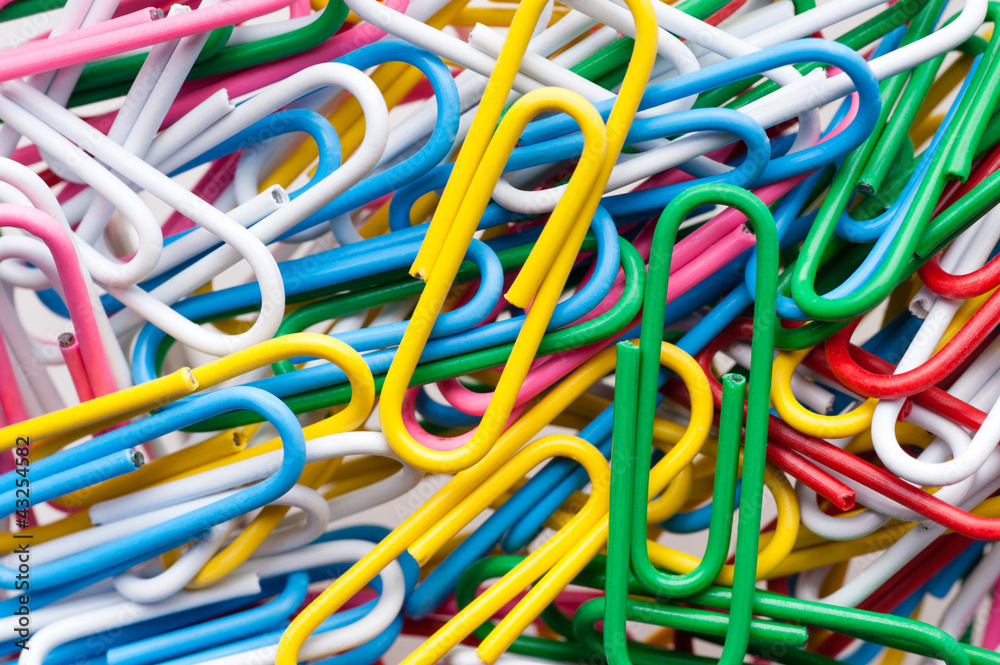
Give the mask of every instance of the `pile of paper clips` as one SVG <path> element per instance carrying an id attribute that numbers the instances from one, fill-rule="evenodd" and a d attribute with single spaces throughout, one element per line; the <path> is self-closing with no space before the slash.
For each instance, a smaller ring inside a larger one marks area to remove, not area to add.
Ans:
<path id="1" fill-rule="evenodd" d="M 14 41 L 0 53 L 0 581 L 0 662 L 55 665 L 433 664 L 788 665 L 1000 665 L 1000 239 L 1000 4 L 983 0 L 519 0 L 205 0 L 148 7 L 144 0 L 0 0 L 0 29 Z"/>

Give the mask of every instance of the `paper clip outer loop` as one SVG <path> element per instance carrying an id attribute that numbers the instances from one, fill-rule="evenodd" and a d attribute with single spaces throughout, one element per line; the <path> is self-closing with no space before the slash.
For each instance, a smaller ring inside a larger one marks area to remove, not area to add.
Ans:
<path id="1" fill-rule="evenodd" d="M 493 663 L 542 612 L 607 543 L 611 520 L 610 511 L 576 545 L 574 549 L 561 558 L 507 615 L 482 642 L 476 651 L 486 663 Z M 651 480 L 647 485 L 648 492 L 641 503 L 643 523 L 646 519 L 647 501 L 661 493 L 678 474 L 685 469 L 704 444 L 710 430 L 714 410 L 707 378 L 696 361 L 679 348 L 667 343 L 661 343 L 659 362 L 679 375 L 693 397 L 691 420 L 677 443 L 668 455 L 654 466 L 649 475 Z M 629 372 L 630 368 L 626 360 L 626 367 L 616 369 L 616 381 L 637 383 Z M 615 399 L 615 409 L 622 409 L 622 401 L 633 407 L 634 401 Z M 605 349 L 604 354 L 620 353 L 621 346 Z M 626 516 L 616 510 L 615 520 L 624 520 Z M 613 474 L 622 473 L 613 467 Z"/>
<path id="2" fill-rule="evenodd" d="M 193 369 L 183 368 L 160 378 L 11 426 L 0 429 L 0 441 L 9 440 L 12 447 L 19 432 L 28 432 L 34 443 L 61 436 L 67 444 L 77 438 L 167 404 L 201 389 L 205 389 L 281 359 L 311 354 L 336 364 L 346 372 L 352 388 L 351 401 L 345 409 L 326 421 L 319 435 L 355 429 L 368 417 L 374 404 L 375 389 L 373 375 L 361 355 L 343 342 L 317 333 L 296 333 L 267 341 Z"/>
<path id="3" fill-rule="evenodd" d="M 351 399 L 344 409 L 322 422 L 322 431 L 312 432 L 313 437 L 353 430 L 360 426 L 370 414 L 374 405 L 375 387 L 373 375 L 360 353 L 342 341 L 317 333 L 295 333 L 270 340 L 193 369 L 194 377 L 205 387 L 217 384 L 253 370 L 290 357 L 313 356 L 326 360 L 340 367 L 348 377 L 352 390 Z"/>
<path id="4" fill-rule="evenodd" d="M 510 108 L 487 149 L 446 241 L 447 249 L 438 257 L 390 368 L 381 395 L 380 417 L 382 428 L 391 446 L 406 462 L 427 472 L 453 473 L 480 461 L 495 443 L 509 417 L 518 393 L 562 290 L 576 251 L 586 232 L 590 219 L 579 209 L 597 183 L 606 153 L 605 127 L 595 109 L 582 97 L 567 90 L 548 88 L 526 94 Z M 480 424 L 467 442 L 452 450 L 441 451 L 428 449 L 410 435 L 402 418 L 402 406 L 406 390 L 445 299 L 500 173 L 499 167 L 514 148 L 521 131 L 532 118 L 545 111 L 563 111 L 578 121 L 585 137 L 584 151 L 571 179 L 567 193 L 553 213 L 549 223 L 571 231 L 563 244 L 573 252 L 561 252 L 569 259 L 550 269 L 515 344 L 491 405 Z M 428 247 L 429 235 L 421 247 Z"/>
<path id="5" fill-rule="evenodd" d="M 738 208 L 749 220 L 756 236 L 758 257 L 751 362 L 741 500 L 730 625 L 720 662 L 726 665 L 741 662 L 746 653 L 756 578 L 758 538 L 767 442 L 778 276 L 778 235 L 772 215 L 760 199 L 749 192 L 730 185 L 716 184 L 693 187 L 680 194 L 661 214 L 654 236 L 644 308 L 648 321 L 643 327 L 640 339 L 640 389 L 636 430 L 638 443 L 645 445 L 652 440 L 652 423 L 666 293 L 674 238 L 684 217 L 691 211 L 707 203 L 718 203 Z"/>
<path id="6" fill-rule="evenodd" d="M 573 372 L 557 386 L 546 394 L 510 428 L 502 436 L 499 442 L 480 463 L 460 473 L 390 534 L 367 556 L 334 582 L 311 606 L 313 614 L 307 617 L 301 615 L 294 620 L 289 630 L 297 631 L 291 637 L 287 631 L 283 639 L 287 641 L 285 649 L 294 650 L 285 656 L 285 663 L 295 663 L 295 653 L 313 628 L 338 609 L 353 595 L 367 584 L 387 563 L 415 545 L 436 521 L 442 519 L 467 496 L 473 493 L 499 467 L 558 415 L 564 411 L 589 388 L 614 368 L 614 348 L 608 348 Z"/>
<path id="7" fill-rule="evenodd" d="M 771 390 L 771 398 L 775 409 L 783 419 L 798 430 L 820 438 L 842 438 L 859 434 L 870 427 L 877 399 L 870 398 L 847 413 L 832 416 L 816 414 L 803 407 L 792 392 L 791 379 L 797 367 L 811 351 L 810 349 L 780 352 L 774 361 Z"/>
<path id="8" fill-rule="evenodd" d="M 568 524 L 489 589 L 450 620 L 428 640 L 403 661 L 403 665 L 431 665 L 514 598 L 572 551 L 586 534 L 606 520 L 610 488 L 608 463 L 595 447 L 579 438 L 565 435 L 551 435 L 531 443 L 500 469 L 461 505 L 435 526 L 435 536 L 438 546 L 443 545 L 496 496 L 501 488 L 509 488 L 514 481 L 523 477 L 544 458 L 563 456 L 576 460 L 586 469 L 591 480 L 593 491 L 584 505 Z"/>

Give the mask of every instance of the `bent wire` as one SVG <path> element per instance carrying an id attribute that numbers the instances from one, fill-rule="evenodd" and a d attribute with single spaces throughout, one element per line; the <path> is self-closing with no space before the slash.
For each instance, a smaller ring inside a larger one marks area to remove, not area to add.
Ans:
<path id="1" fill-rule="evenodd" d="M 999 5 L 986 1 L 877 4 L 874 0 L 685 0 L 679 3 L 533 0 L 522 4 L 436 0 L 234 0 L 158 9 L 136 0 L 0 0 L 0 36 L 10 37 L 0 83 L 0 488 L 4 509 L 0 547 L 0 656 L 23 663 L 125 665 L 310 661 L 343 665 L 635 663 L 899 664 L 905 655 L 956 665 L 998 665 L 1000 432 L 999 278 L 1000 38 L 993 29 Z"/>

